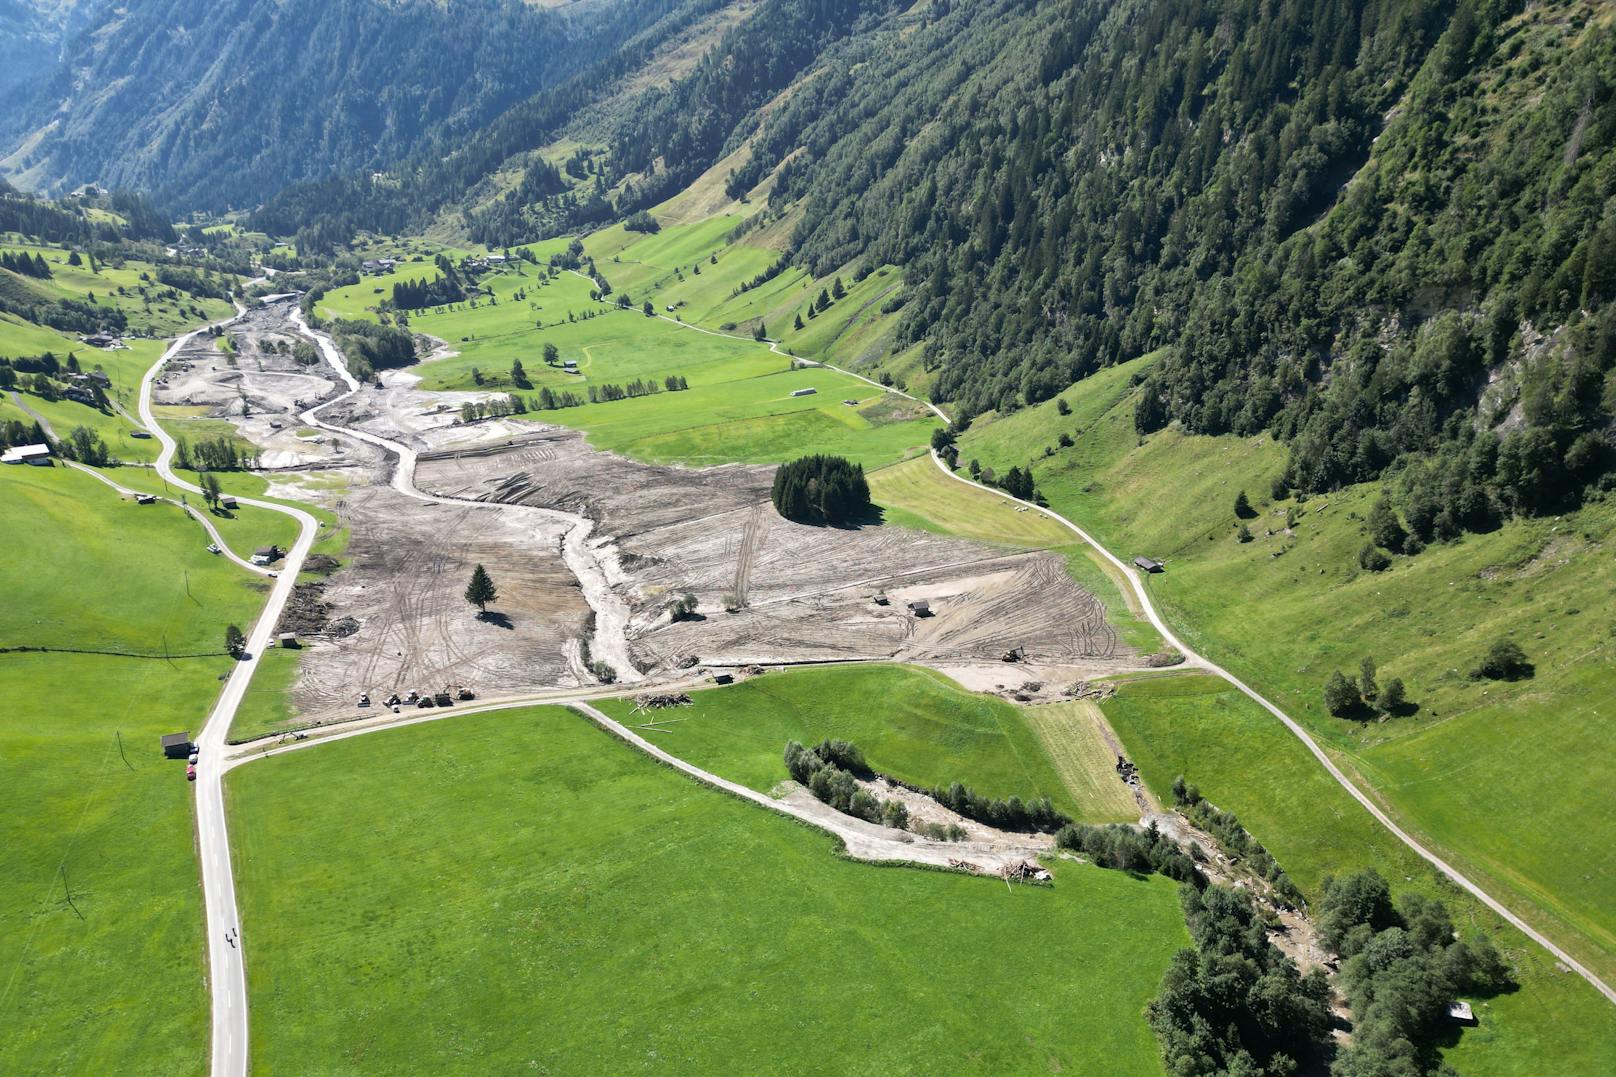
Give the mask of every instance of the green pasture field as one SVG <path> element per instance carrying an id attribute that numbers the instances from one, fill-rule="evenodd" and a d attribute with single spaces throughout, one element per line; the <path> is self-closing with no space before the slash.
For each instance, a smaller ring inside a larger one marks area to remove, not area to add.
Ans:
<path id="1" fill-rule="evenodd" d="M 690 278 L 693 265 L 700 263 L 704 276 L 711 269 L 710 256 L 727 245 L 727 236 L 742 219 L 737 215 L 723 215 L 687 224 L 667 223 L 656 233 L 631 232 L 619 224 L 584 237 L 585 253 L 594 259 L 597 269 L 616 290 L 636 294 L 648 290 L 656 290 L 675 279 L 676 268 Z"/>
<path id="2" fill-rule="evenodd" d="M 651 761 L 568 710 L 535 707 L 388 731 L 254 762 L 227 776 L 238 881 L 249 948 L 253 1068 L 263 1072 L 717 1071 L 795 1073 L 834 1069 L 892 1073 L 1048 1071 L 1160 1074 L 1156 1043 L 1140 1015 L 1173 951 L 1187 941 L 1172 885 L 1057 861 L 1053 887 L 1007 887 L 1001 880 L 841 860 L 831 837 L 710 789 Z"/>
<path id="3" fill-rule="evenodd" d="M 291 701 L 291 692 L 296 680 L 302 650 L 275 647 L 265 651 L 260 657 L 259 665 L 235 715 L 227 736 L 229 742 L 236 743 L 289 726 L 294 716 Z"/>
<path id="4" fill-rule="evenodd" d="M 28 538 L 33 554 L 0 559 L 0 646 L 76 647 L 156 654 L 154 658 L 52 653 L 0 653 L 0 687 L 9 703 L 0 738 L 6 778 L 0 785 L 0 844 L 7 850 L 0 897 L 0 1072 L 201 1072 L 207 1061 L 207 1008 L 200 894 L 193 851 L 190 789 L 182 763 L 161 759 L 157 738 L 164 733 L 199 730 L 231 662 L 223 657 L 166 660 L 160 656 L 222 651 L 225 624 L 249 626 L 263 599 L 262 582 L 203 551 L 196 524 L 172 506 L 134 506 L 94 479 L 67 468 L 0 468 L 0 532 Z"/>
<path id="5" fill-rule="evenodd" d="M 130 326 L 124 333 L 152 338 L 166 337 L 193 327 L 198 323 L 226 316 L 234 309 L 227 300 L 198 297 L 156 282 L 156 264 L 138 259 L 100 263 L 97 272 L 92 272 L 87 259 L 78 268 L 68 264 L 69 251 L 61 247 L 0 239 L 0 250 L 42 255 L 53 273 L 50 279 L 25 278 L 30 288 L 46 296 L 84 300 L 93 295 L 95 303 L 113 305 L 125 312 Z M 151 279 L 143 281 L 139 278 L 143 272 Z"/>
<path id="6" fill-rule="evenodd" d="M 1079 819 L 1089 823 L 1137 823 L 1142 813 L 1131 787 L 1121 781 L 1115 768 L 1114 753 L 1104 734 L 1105 720 L 1097 705 L 1090 700 L 1068 700 L 1019 709 L 1017 713 L 1038 739 L 1080 809 Z"/>
<path id="7" fill-rule="evenodd" d="M 1375 484 L 1275 504 L 1269 497 L 1270 480 L 1284 468 L 1285 450 L 1268 438 L 1211 438 L 1164 431 L 1141 442 L 1132 426 L 1131 376 L 1148 365 L 1148 358 L 1115 368 L 1066 391 L 1073 414 L 1061 418 L 1051 401 L 1000 420 L 979 420 L 963 440 L 960 454 L 1000 469 L 1031 461 L 1040 494 L 1127 559 L 1142 554 L 1166 560 L 1166 572 L 1148 578 L 1152 595 L 1187 643 L 1233 670 L 1311 728 L 1347 766 L 1357 771 L 1415 833 L 1442 849 L 1462 870 L 1606 976 L 1616 975 L 1616 862 L 1604 853 L 1616 840 L 1616 814 L 1595 810 L 1616 778 L 1616 755 L 1586 749 L 1607 739 L 1609 701 L 1616 696 L 1616 566 L 1606 552 L 1616 537 L 1616 502 L 1599 502 L 1564 517 L 1512 521 L 1495 532 L 1434 546 L 1380 574 L 1360 571 L 1355 556 L 1366 539 L 1364 519 L 1380 492 Z M 1376 659 L 1380 682 L 1401 677 L 1418 711 L 1383 723 L 1335 719 L 1323 707 L 1322 686 L 1333 669 L 1353 674 L 1364 656 Z M 1505 637 L 1519 641 L 1537 668 L 1536 678 L 1513 683 L 1473 681 L 1466 675 L 1493 641 Z M 1258 512 L 1249 544 L 1235 541 L 1234 497 L 1243 488 Z M 1065 429 L 1076 443 L 1046 458 L 1041 450 Z"/>
<path id="8" fill-rule="evenodd" d="M 1483 930 L 1491 935 L 1515 970 L 1519 990 L 1475 1003 L 1480 1026 L 1464 1031 L 1443 1057 L 1460 1072 L 1484 1074 L 1595 1073 L 1616 1069 L 1616 1011 L 1579 977 L 1558 968 L 1555 959 L 1445 880 L 1383 828 L 1320 768 L 1303 745 L 1278 722 L 1220 679 L 1200 675 L 1169 674 L 1128 682 L 1102 708 L 1150 788 L 1169 803 L 1172 779 L 1181 773 L 1215 804 L 1233 813 L 1257 836 L 1310 898 L 1317 899 L 1323 877 L 1375 866 L 1397 891 L 1420 890 L 1447 901 L 1461 932 Z"/>
<path id="9" fill-rule="evenodd" d="M 887 354 L 896 314 L 883 314 L 879 307 L 901 288 L 901 277 L 893 267 L 881 266 L 862 281 L 855 282 L 851 270 L 816 280 L 801 269 L 789 268 L 759 286 L 738 291 L 778 261 L 780 252 L 727 238 L 740 218 L 727 216 L 686 224 L 670 224 L 654 235 L 630 233 L 617 226 L 587 238 L 586 247 L 615 290 L 629 290 L 636 304 L 649 297 L 660 314 L 671 305 L 680 319 L 712 329 L 730 323 L 748 332 L 762 320 L 769 336 L 794 354 L 860 367 Z M 806 310 L 822 290 L 829 290 L 839 274 L 847 294 L 823 313 L 811 319 Z M 805 320 L 802 331 L 792 328 L 798 314 Z"/>
<path id="10" fill-rule="evenodd" d="M 594 446 L 657 463 L 708 465 L 731 462 L 777 463 L 812 452 L 838 454 L 872 469 L 901 459 L 923 446 L 937 422 L 934 418 L 894 416 L 884 410 L 884 392 L 839 372 L 821 368 L 777 371 L 736 381 L 705 385 L 692 380 L 690 390 L 539 413 L 542 420 L 585 430 Z M 815 388 L 813 396 L 792 397 L 793 390 Z M 845 398 L 856 401 L 855 407 L 841 403 Z"/>
<path id="11" fill-rule="evenodd" d="M 185 502 L 204 511 L 234 552 L 246 558 L 259 546 L 274 544 L 285 550 L 295 541 L 299 528 L 294 518 L 278 513 L 242 505 L 235 509 L 208 509 L 201 495 L 178 489 L 166 483 L 149 467 L 125 467 L 103 471 L 114 481 L 126 488 L 170 498 L 183 498 Z M 260 497 L 266 482 L 251 473 L 215 472 L 225 493 L 240 496 Z M 205 548 L 209 541 L 204 531 L 193 524 L 197 542 Z M 198 481 L 197 472 L 176 470 L 176 474 L 194 484 Z M 334 525 L 335 517 L 298 503 L 303 508 L 330 521 L 327 526 Z"/>
<path id="12" fill-rule="evenodd" d="M 442 275 L 429 256 L 419 261 L 403 261 L 389 273 L 363 275 L 358 283 L 329 291 L 317 301 L 321 317 L 377 321 L 372 308 L 385 299 L 391 298 L 393 284 L 415 280 L 434 280 Z"/>
<path id="13" fill-rule="evenodd" d="M 827 738 L 849 740 L 860 746 L 873 769 L 924 788 L 963 780 L 985 796 L 1031 798 L 1046 795 L 1071 814 L 1085 807 L 1075 802 L 1018 707 L 989 696 L 968 692 L 941 674 L 920 667 L 872 664 L 772 672 L 723 689 L 696 693 L 692 707 L 680 709 L 666 731 L 636 730 L 693 764 L 765 793 L 789 778 L 782 756 L 788 740 L 811 744 Z M 651 720 L 634 716 L 630 700 L 606 700 L 599 708 L 633 728 Z"/>
<path id="14" fill-rule="evenodd" d="M 943 534 L 950 534 L 996 545 L 1029 549 L 1044 549 L 1070 545 L 1076 536 L 1061 524 L 1040 513 L 1019 509 L 1007 496 L 969 486 L 945 476 L 928 454 L 867 474 L 873 500 L 883 508 L 886 520 Z"/>
<path id="15" fill-rule="evenodd" d="M 583 396 L 590 384 L 625 383 L 640 377 L 659 382 L 675 373 L 688 379 L 689 390 L 536 413 L 535 418 L 588 431 L 592 445 L 658 463 L 778 462 L 812 451 L 842 454 L 872 467 L 899 460 L 925 443 L 936 420 L 913 404 L 895 412 L 883 390 L 827 368 L 792 369 L 790 359 L 752 341 L 699 330 L 628 309 L 536 331 L 530 328 L 499 329 L 512 324 L 509 303 L 414 318 L 412 328 L 449 339 L 461 355 L 419 366 L 425 389 L 474 389 L 473 366 L 485 373 L 484 388 L 510 388 L 509 366 L 518 357 L 536 389 L 547 385 Z M 577 361 L 579 374 L 566 374 L 542 363 L 542 345 L 555 343 L 563 360 Z M 549 286 L 565 293 L 589 282 L 564 277 Z M 792 397 L 793 390 L 815 388 L 812 396 Z M 464 343 L 474 323 L 484 327 Z"/>

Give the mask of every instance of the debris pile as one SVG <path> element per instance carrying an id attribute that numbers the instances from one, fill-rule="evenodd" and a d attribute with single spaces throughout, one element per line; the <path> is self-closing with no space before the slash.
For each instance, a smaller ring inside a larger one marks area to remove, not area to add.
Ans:
<path id="1" fill-rule="evenodd" d="M 649 710 L 666 709 L 691 705 L 693 701 L 687 693 L 656 693 L 646 694 L 635 697 L 634 704 L 635 713 L 639 714 Z"/>
<path id="2" fill-rule="evenodd" d="M 1008 881 L 1035 882 L 1049 882 L 1052 878 L 1051 873 L 1041 865 L 1034 861 L 1024 860 L 1016 864 L 1006 865 L 1001 872 L 1001 876 Z"/>
<path id="3" fill-rule="evenodd" d="M 339 639 L 351 636 L 358 632 L 361 626 L 357 620 L 350 616 L 344 616 L 328 623 L 322 633 L 332 639 Z"/>
<path id="4" fill-rule="evenodd" d="M 1064 695 L 1072 699 L 1102 701 L 1110 698 L 1116 694 L 1116 684 L 1110 682 L 1078 680 L 1067 686 L 1064 690 Z"/>

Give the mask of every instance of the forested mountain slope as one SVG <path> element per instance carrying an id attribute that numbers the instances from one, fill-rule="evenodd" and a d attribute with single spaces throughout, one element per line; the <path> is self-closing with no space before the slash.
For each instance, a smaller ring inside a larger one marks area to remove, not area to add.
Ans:
<path id="1" fill-rule="evenodd" d="M 1273 431 L 1291 447 L 1287 484 L 1316 491 L 1400 471 L 1402 499 L 1421 541 L 1573 504 L 1616 463 L 1609 436 L 1616 399 L 1616 209 L 1616 40 L 1605 0 L 1379 0 L 1312 4 L 1225 0 L 999 0 L 902 6 L 877 0 L 766 0 L 672 85 L 653 86 L 580 131 L 553 95 L 524 104 L 459 152 L 457 169 L 417 169 L 387 191 L 338 186 L 282 202 L 281 227 L 341 217 L 349 227 L 423 217 L 459 199 L 473 238 L 503 245 L 650 208 L 739 150 L 728 193 L 739 198 L 772 175 L 768 212 L 794 224 L 786 260 L 820 274 L 900 264 L 909 283 L 899 343 L 923 342 L 932 393 L 965 416 L 1034 404 L 1101 367 L 1165 346 L 1136 415 L 1142 433 L 1175 421 L 1198 433 Z M 565 135 L 594 144 L 581 185 L 562 181 L 551 162 L 520 155 Z M 635 57 L 619 52 L 614 69 L 573 88 L 577 107 L 614 90 Z M 520 161 L 520 179 L 493 203 L 471 196 L 477 182 Z"/>
<path id="2" fill-rule="evenodd" d="M 620 36 L 657 17 L 671 2 L 577 4 L 561 12 L 514 0 L 285 0 L 274 5 L 237 0 L 155 0 L 106 10 L 72 40 L 64 63 L 0 118 L 7 172 L 31 186 L 57 188 L 91 181 L 147 191 L 163 204 L 184 209 L 250 207 L 293 181 L 327 174 L 395 163 L 431 136 L 462 138 L 536 91 L 565 78 L 615 47 Z"/>
<path id="3" fill-rule="evenodd" d="M 25 93 L 31 84 L 50 69 L 57 59 L 62 45 L 101 5 L 104 0 L 0 0 L 0 104 L 9 104 L 14 93 Z"/>

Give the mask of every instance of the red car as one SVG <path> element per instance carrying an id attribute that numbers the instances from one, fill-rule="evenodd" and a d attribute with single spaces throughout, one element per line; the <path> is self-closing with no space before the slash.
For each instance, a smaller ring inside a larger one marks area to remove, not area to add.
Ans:
<path id="1" fill-rule="evenodd" d="M 188 764 L 186 772 L 187 781 L 196 781 L 196 769 L 195 765 Z"/>

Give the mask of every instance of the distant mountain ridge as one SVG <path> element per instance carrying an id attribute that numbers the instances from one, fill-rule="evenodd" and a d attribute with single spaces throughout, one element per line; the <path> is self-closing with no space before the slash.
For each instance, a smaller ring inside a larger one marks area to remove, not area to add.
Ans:
<path id="1" fill-rule="evenodd" d="M 88 182 L 141 190 L 172 209 L 251 207 L 290 183 L 340 170 L 382 168 L 396 162 L 434 133 L 472 132 L 520 100 L 585 66 L 666 5 L 599 0 L 556 11 L 513 0 L 145 0 L 120 7 L 90 5 L 89 25 L 69 39 L 66 59 L 47 76 L 33 75 L 31 93 L 14 88 L 0 131 L 3 170 L 15 183 L 55 192 Z M 0 21 L 0 48 L 36 48 L 47 5 L 10 2 L 14 29 Z"/>

